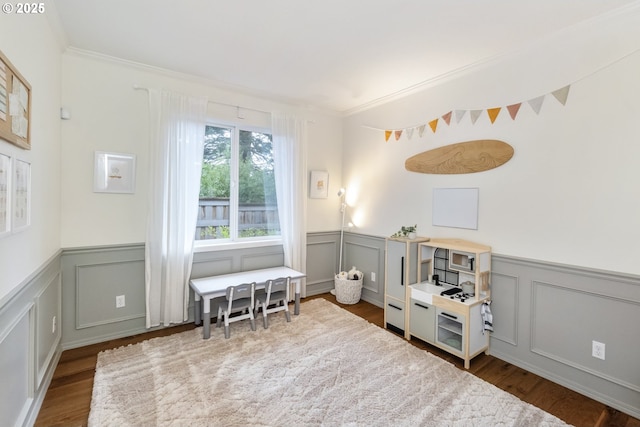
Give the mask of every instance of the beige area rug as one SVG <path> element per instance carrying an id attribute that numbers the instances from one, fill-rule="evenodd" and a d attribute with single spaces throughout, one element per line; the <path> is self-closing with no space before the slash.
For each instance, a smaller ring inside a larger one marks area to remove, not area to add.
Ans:
<path id="1" fill-rule="evenodd" d="M 267 331 L 257 322 L 257 331 L 250 331 L 247 321 L 231 323 L 231 339 L 224 339 L 223 329 L 212 328 L 211 340 L 202 340 L 202 328 L 99 353 L 89 420 L 89 426 L 393 426 L 564 426 L 564 422 L 433 355 L 323 299 L 315 299 L 302 304 L 300 314 L 287 323 L 282 312 L 272 316 Z"/>

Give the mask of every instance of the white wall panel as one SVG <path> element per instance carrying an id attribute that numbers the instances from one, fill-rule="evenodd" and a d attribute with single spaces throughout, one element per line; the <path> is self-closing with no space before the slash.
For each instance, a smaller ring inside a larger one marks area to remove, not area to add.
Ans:
<path id="1" fill-rule="evenodd" d="M 162 88 L 196 96 L 206 96 L 210 99 L 208 116 L 211 120 L 238 121 L 236 108 L 217 104 L 239 105 L 268 112 L 275 110 L 285 111 L 308 120 L 309 147 L 308 152 L 308 168 L 328 170 L 330 174 L 330 194 L 336 194 L 341 184 L 341 121 L 338 117 L 218 89 L 204 81 L 189 76 L 155 70 L 73 51 L 63 55 L 63 102 L 72 112 L 72 119 L 64 123 L 62 130 L 64 144 L 62 152 L 62 248 L 137 243 L 145 241 L 146 207 L 149 188 L 148 179 L 149 112 L 147 91 L 133 89 L 134 85 L 153 88 Z M 136 176 L 136 189 L 134 194 L 115 194 L 93 193 L 91 185 L 93 177 L 93 157 L 95 151 L 130 153 L 137 155 Z M 318 230 L 333 230 L 340 226 L 339 200 L 337 196 L 309 203 L 308 227 Z M 241 122 L 249 125 L 270 126 L 270 114 L 244 110 L 246 117 Z"/>
<path id="2" fill-rule="evenodd" d="M 637 176 L 637 160 L 640 156 L 637 122 L 640 111 L 640 82 L 637 71 L 640 67 L 640 8 L 604 22 L 590 22 L 558 37 L 545 39 L 518 52 L 508 55 L 417 93 L 387 104 L 351 115 L 345 119 L 344 140 L 344 183 L 359 190 L 352 208 L 358 232 L 388 237 L 402 225 L 418 223 L 419 234 L 436 237 L 457 237 L 490 245 L 495 253 L 574 265 L 638 274 L 640 270 L 634 256 L 640 236 L 640 200 L 633 176 Z M 480 173 L 456 175 L 429 175 L 405 171 L 404 162 L 408 157 L 441 146 L 477 139 L 499 139 L 515 147 L 515 154 L 511 160 L 498 168 Z M 432 226 L 432 192 L 434 188 L 480 188 L 478 231 Z M 449 126 L 441 118 L 435 133 L 427 126 L 423 137 L 384 140 L 384 129 L 399 129 L 426 123 L 456 109 L 482 109 L 483 113 L 474 125 L 468 113 L 459 124 L 453 117 Z M 564 107 L 550 92 L 571 84 L 567 103 Z M 542 110 L 537 115 L 526 101 L 545 94 Z M 512 120 L 505 107 L 523 101 L 517 119 Z M 486 108 L 504 107 L 494 124 L 490 122 Z"/>
<path id="3" fill-rule="evenodd" d="M 45 378 L 46 373 L 55 357 L 62 334 L 61 303 L 61 276 L 58 271 L 43 289 L 35 295 L 36 309 L 35 347 L 36 367 L 35 387 L 39 388 Z"/>
<path id="4" fill-rule="evenodd" d="M 60 49 L 44 15 L 26 15 L 1 13 L 0 18 L 0 49 L 31 85 L 31 150 L 24 150 L 0 139 L 0 153 L 31 163 L 31 226 L 20 232 L 0 238 L 0 307 L 9 295 L 20 290 L 17 286 L 50 258 L 60 247 L 60 140 L 61 58 Z"/>

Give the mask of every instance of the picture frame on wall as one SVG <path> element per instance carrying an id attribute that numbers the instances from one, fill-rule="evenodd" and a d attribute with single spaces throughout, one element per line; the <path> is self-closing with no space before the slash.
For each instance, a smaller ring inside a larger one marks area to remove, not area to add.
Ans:
<path id="1" fill-rule="evenodd" d="M 5 140 L 23 149 L 27 150 L 31 149 L 31 134 L 30 130 L 31 118 L 31 87 L 27 80 L 23 77 L 4 54 L 0 50 L 0 138 Z"/>
<path id="2" fill-rule="evenodd" d="M 11 157 L 0 153 L 0 239 L 11 232 L 11 176 L 12 178 L 11 169 Z"/>
<path id="3" fill-rule="evenodd" d="M 329 175 L 327 171 L 313 170 L 310 175 L 310 180 L 309 197 L 312 198 L 317 199 L 328 198 L 328 183 Z"/>
<path id="4" fill-rule="evenodd" d="M 134 193 L 135 189 L 136 156 L 132 154 L 96 151 L 94 161 L 94 178 L 93 191 L 104 193 Z"/>
<path id="5" fill-rule="evenodd" d="M 13 232 L 18 232 L 30 226 L 31 220 L 31 164 L 23 160 L 15 159 L 13 166 L 12 182 L 13 181 L 11 226 Z"/>

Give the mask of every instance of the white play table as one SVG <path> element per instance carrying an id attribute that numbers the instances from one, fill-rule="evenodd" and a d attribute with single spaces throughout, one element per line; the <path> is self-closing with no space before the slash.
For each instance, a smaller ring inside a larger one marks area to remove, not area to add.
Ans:
<path id="1" fill-rule="evenodd" d="M 247 271 L 221 275 L 190 280 L 190 286 L 194 290 L 195 300 L 195 323 L 199 324 L 202 319 L 203 325 L 203 339 L 208 339 L 210 336 L 210 303 L 213 298 L 225 296 L 227 287 L 254 282 L 256 283 L 256 289 L 264 288 L 268 280 L 283 277 L 290 277 L 292 283 L 295 283 L 295 303 L 294 314 L 299 315 L 301 279 L 305 277 L 305 273 L 300 272 L 287 267 L 278 267 Z"/>

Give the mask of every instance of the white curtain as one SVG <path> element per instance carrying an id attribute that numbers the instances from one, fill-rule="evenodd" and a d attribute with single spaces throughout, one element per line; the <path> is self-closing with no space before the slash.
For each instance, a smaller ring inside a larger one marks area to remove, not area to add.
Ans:
<path id="1" fill-rule="evenodd" d="M 281 113 L 273 112 L 272 117 L 272 133 L 274 157 L 275 179 L 279 217 L 284 253 L 284 261 L 286 266 L 299 271 L 306 272 L 306 233 L 307 189 L 307 121 Z M 302 286 L 301 297 L 306 296 L 306 286 Z"/>
<path id="2" fill-rule="evenodd" d="M 192 98 L 162 90 L 149 89 L 150 112 L 149 195 L 145 256 L 146 328 L 183 322 L 188 319 L 189 281 L 193 256 L 193 243 L 197 216 L 207 102 L 207 98 Z"/>

